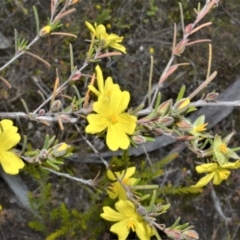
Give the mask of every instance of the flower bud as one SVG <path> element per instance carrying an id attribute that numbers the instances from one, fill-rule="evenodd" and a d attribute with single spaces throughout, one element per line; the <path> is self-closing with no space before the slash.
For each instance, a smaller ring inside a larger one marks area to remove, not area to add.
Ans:
<path id="1" fill-rule="evenodd" d="M 45 110 L 44 109 L 40 109 L 38 113 L 40 117 L 41 116 L 44 116 L 45 114 Z"/>
<path id="2" fill-rule="evenodd" d="M 48 157 L 48 150 L 47 149 L 43 149 L 40 151 L 39 158 L 41 160 L 46 160 Z"/>
<path id="3" fill-rule="evenodd" d="M 60 118 L 62 122 L 67 123 L 71 121 L 71 119 L 69 115 L 65 114 L 61 114 L 60 116 L 59 114 L 59 118 Z"/>
<path id="4" fill-rule="evenodd" d="M 171 117 L 164 116 L 166 117 L 161 117 L 158 119 L 158 123 L 159 123 L 166 127 L 172 125 L 174 121 L 175 120 Z"/>
<path id="5" fill-rule="evenodd" d="M 142 216 L 146 216 L 148 214 L 146 209 L 142 206 L 139 206 L 136 211 L 137 211 L 138 214 Z"/>
<path id="6" fill-rule="evenodd" d="M 167 114 L 171 111 L 172 105 L 172 99 L 170 99 L 164 102 L 158 107 L 157 112 L 161 115 L 163 116 Z"/>
<path id="7" fill-rule="evenodd" d="M 174 109 L 178 114 L 179 112 L 179 114 L 184 112 L 189 108 L 190 100 L 189 98 L 183 98 L 174 104 Z"/>
<path id="8" fill-rule="evenodd" d="M 81 75 L 81 72 L 80 71 L 76 71 L 74 75 L 71 79 L 72 81 L 76 81 L 80 79 Z"/>
<path id="9" fill-rule="evenodd" d="M 167 235 L 169 238 L 177 240 L 182 240 L 183 238 L 180 230 L 172 229 L 165 229 L 165 231 L 164 231 Z"/>
<path id="10" fill-rule="evenodd" d="M 208 93 L 205 99 L 205 101 L 212 102 L 210 101 L 215 101 L 219 94 L 217 93 Z"/>
<path id="11" fill-rule="evenodd" d="M 199 238 L 199 236 L 197 232 L 193 230 L 187 230 L 183 232 L 182 235 L 184 240 L 198 240 Z"/>
<path id="12" fill-rule="evenodd" d="M 65 143 L 62 143 L 58 144 L 54 147 L 53 152 L 54 156 L 56 157 L 60 157 L 65 155 L 67 150 L 69 147 L 69 145 Z"/>
<path id="13" fill-rule="evenodd" d="M 42 37 L 50 33 L 51 29 L 51 27 L 52 26 L 48 25 L 44 27 L 39 31 L 39 36 Z"/>
<path id="14" fill-rule="evenodd" d="M 51 109 L 50 107 L 51 111 L 55 112 L 59 110 L 62 106 L 62 104 L 60 100 L 56 100 L 52 102 L 54 103 L 51 104 Z"/>
<path id="15" fill-rule="evenodd" d="M 159 136 L 163 135 L 164 132 L 163 131 L 161 128 L 154 128 L 153 131 L 154 135 Z"/>
<path id="16" fill-rule="evenodd" d="M 190 34 L 193 28 L 193 24 L 191 23 L 192 24 L 188 24 L 185 28 L 184 33 L 185 35 Z"/>
<path id="17" fill-rule="evenodd" d="M 136 136 L 132 136 L 132 139 L 134 143 L 140 145 L 138 144 L 142 144 L 146 142 L 146 139 L 141 135 L 134 135 Z"/>
<path id="18" fill-rule="evenodd" d="M 184 51 L 189 40 L 190 39 L 185 38 L 183 39 L 177 44 L 173 50 L 173 54 L 177 56 L 180 56 Z"/>
<path id="19" fill-rule="evenodd" d="M 176 124 L 179 129 L 179 130 L 188 131 L 192 130 L 192 126 L 191 123 L 190 123 L 185 120 L 186 121 L 180 121 L 176 123 Z"/>

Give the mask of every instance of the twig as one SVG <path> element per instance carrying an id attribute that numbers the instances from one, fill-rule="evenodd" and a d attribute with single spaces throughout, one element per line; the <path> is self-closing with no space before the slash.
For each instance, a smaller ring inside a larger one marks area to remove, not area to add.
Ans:
<path id="1" fill-rule="evenodd" d="M 79 178 L 71 176 L 70 174 L 58 172 L 51 169 L 44 167 L 40 167 L 46 170 L 59 176 L 60 176 L 71 179 L 72 180 L 74 180 L 82 183 L 86 185 L 92 186 L 93 187 L 94 185 L 93 180 L 86 180 Z"/>
<path id="2" fill-rule="evenodd" d="M 83 135 L 81 131 L 77 125 L 75 123 L 75 126 L 77 130 L 80 134 L 81 136 L 84 140 L 91 148 L 94 152 L 94 153 L 98 155 L 98 156 L 106 167 L 106 169 L 109 169 L 109 165 L 107 161 L 102 157 L 100 152 L 92 145 L 90 141 L 88 141 L 88 139 L 84 136 Z"/>
<path id="3" fill-rule="evenodd" d="M 240 102 L 239 100 L 237 101 L 221 101 L 211 102 L 207 102 L 204 100 L 199 100 L 195 102 L 193 102 L 189 105 L 197 107 L 208 106 L 222 106 L 233 107 L 240 106 Z"/>

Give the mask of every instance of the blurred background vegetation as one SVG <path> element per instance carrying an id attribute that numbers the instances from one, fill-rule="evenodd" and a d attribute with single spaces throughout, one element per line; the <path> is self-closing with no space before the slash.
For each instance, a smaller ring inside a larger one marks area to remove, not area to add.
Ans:
<path id="1" fill-rule="evenodd" d="M 48 36 L 41 39 L 31 48 L 32 52 L 47 60 L 53 67 L 48 68 L 35 59 L 27 55 L 21 57 L 0 74 L 9 81 L 13 87 L 10 91 L 0 81 L 0 111 L 25 111 L 19 99 L 23 98 L 27 103 L 31 112 L 42 102 L 36 91 L 43 90 L 50 94 L 54 84 L 56 67 L 63 81 L 68 78 L 70 72 L 69 43 L 73 45 L 75 62 L 79 67 L 83 63 L 88 46 L 85 40 L 90 38 L 89 32 L 85 26 L 84 21 L 103 23 L 109 31 L 124 37 L 124 44 L 127 49 L 127 54 L 110 60 L 103 60 L 100 64 L 104 72 L 104 76 L 110 76 L 125 89 L 131 92 L 131 105 L 135 106 L 141 102 L 147 91 L 150 65 L 150 55 L 154 56 L 153 84 L 157 82 L 170 56 L 173 36 L 173 23 L 177 23 L 178 33 L 178 40 L 182 37 L 178 1 L 174 0 L 83 0 L 75 5 L 76 11 L 63 19 L 62 31 L 76 34 L 78 38 L 55 36 Z M 99 239 L 113 239 L 111 235 L 104 234 L 110 225 L 103 226 L 102 222 L 98 222 L 101 205 L 101 192 L 56 176 L 50 175 L 29 165 L 21 175 L 31 192 L 30 197 L 34 214 L 28 213 L 17 205 L 13 195 L 4 181 L 0 180 L 0 200 L 5 210 L 1 216 L 0 225 L 1 239 L 45 239 L 48 235 L 50 239 Z M 227 183 L 215 188 L 223 205 L 224 213 L 231 218 L 232 222 L 228 225 L 221 221 L 214 207 L 207 188 L 200 195 L 162 195 L 161 199 L 172 204 L 171 210 L 161 219 L 161 223 L 171 224 L 179 215 L 186 222 L 193 224 L 201 239 L 233 239 L 237 240 L 240 235 L 240 210 L 239 206 L 240 196 L 240 179 L 236 171 Z M 211 38 L 213 45 L 213 53 L 212 70 L 218 71 L 218 76 L 208 87 L 206 91 L 216 90 L 220 92 L 232 83 L 239 74 L 240 58 L 240 0 L 220 0 L 219 6 L 203 22 L 212 21 L 213 25 L 198 32 L 192 39 Z M 9 46 L 0 48 L 0 67 L 14 55 L 14 29 L 16 29 L 21 37 L 30 40 L 36 35 L 34 17 L 32 9 L 33 4 L 38 10 L 41 26 L 47 25 L 47 18 L 50 14 L 50 0 L 0 0 L 0 35 L 5 38 Z M 42 145 L 45 134 L 56 135 L 59 141 L 65 141 L 73 145 L 79 155 L 79 162 L 67 161 L 63 170 L 70 172 L 79 177 L 87 179 L 94 178 L 97 172 L 103 170 L 100 164 L 88 164 L 81 162 L 81 156 L 85 154 L 87 146 L 83 139 L 75 134 L 75 130 L 69 126 L 68 130 L 61 132 L 56 124 L 48 127 L 38 123 L 22 120 L 18 122 L 20 134 L 28 134 L 29 147 L 38 148 Z M 185 84 L 189 94 L 205 80 L 208 58 L 208 44 L 199 44 L 188 48 L 177 62 L 189 62 L 190 66 L 181 68 L 173 75 L 169 79 L 162 90 L 163 99 L 175 98 L 181 86 Z M 194 171 L 194 157 L 186 151 L 177 159 L 165 168 L 169 173 L 164 181 L 167 186 L 188 186 L 199 178 Z M 237 108 L 231 115 L 212 130 L 224 136 L 233 130 L 237 131 L 234 144 L 239 145 L 240 134 L 238 121 L 240 112 Z M 194 9 L 199 1 L 182 0 L 186 25 L 195 19 Z M 173 146 L 156 151 L 150 155 L 152 161 L 156 162 L 167 154 Z M 75 84 L 84 96 L 87 84 L 87 79 L 83 79 Z M 141 165 L 146 161 L 144 156 L 132 160 Z M 83 73 L 92 73 L 95 66 L 91 65 Z M 139 170 L 139 177 L 143 172 L 143 165 Z M 105 184 L 104 176 L 100 181 Z M 200 1 L 203 5 L 206 1 Z"/>

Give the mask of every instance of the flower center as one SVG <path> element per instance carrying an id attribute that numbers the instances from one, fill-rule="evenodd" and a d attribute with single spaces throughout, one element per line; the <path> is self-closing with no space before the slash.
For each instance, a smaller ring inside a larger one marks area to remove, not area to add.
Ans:
<path id="1" fill-rule="evenodd" d="M 127 226 L 129 230 L 131 228 L 132 231 L 135 232 L 135 228 L 136 228 L 135 224 L 136 226 L 135 221 L 133 218 L 129 218 L 128 223 L 127 221 Z"/>
<path id="2" fill-rule="evenodd" d="M 111 114 L 110 119 L 111 124 L 113 124 L 117 123 L 117 116 L 116 115 L 112 115 Z"/>
<path id="3" fill-rule="evenodd" d="M 194 128 L 195 132 L 202 132 L 206 130 L 206 127 L 208 123 L 204 123 L 206 124 L 200 124 Z"/>
<path id="4" fill-rule="evenodd" d="M 124 178 L 122 181 L 124 185 L 128 185 L 128 182 L 129 178 Z"/>
<path id="5" fill-rule="evenodd" d="M 220 146 L 219 151 L 220 149 L 220 153 L 221 152 L 224 154 L 228 153 L 227 152 L 227 147 L 225 143 L 222 143 Z"/>

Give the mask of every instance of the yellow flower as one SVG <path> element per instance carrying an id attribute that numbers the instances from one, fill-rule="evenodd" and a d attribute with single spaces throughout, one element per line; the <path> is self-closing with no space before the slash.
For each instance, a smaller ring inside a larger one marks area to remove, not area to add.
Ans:
<path id="1" fill-rule="evenodd" d="M 89 114 L 87 117 L 89 124 L 86 128 L 86 132 L 92 134 L 99 133 L 105 130 L 107 130 L 106 142 L 108 146 L 112 151 L 116 151 L 120 148 L 123 149 L 127 149 L 130 144 L 130 140 L 128 135 L 132 135 L 135 131 L 137 118 L 136 117 L 124 112 L 126 109 L 130 100 L 130 95 L 128 91 L 123 91 L 118 90 L 113 92 L 115 93 L 111 96 L 111 101 L 107 102 L 100 101 L 93 103 L 93 110 L 98 114 Z"/>
<path id="2" fill-rule="evenodd" d="M 13 122 L 10 120 L 5 119 L 0 122 L 0 162 L 3 168 L 6 173 L 14 175 L 14 174 L 18 174 L 20 169 L 24 167 L 24 163 L 23 162 L 14 152 L 10 151 L 20 140 L 20 136 L 17 132 L 17 127 L 13 126 Z"/>
<path id="3" fill-rule="evenodd" d="M 107 192 L 110 198 L 115 199 L 118 197 L 118 198 L 123 200 L 127 200 L 126 193 L 123 187 L 115 177 L 111 170 L 107 170 L 107 175 L 110 180 L 116 181 L 116 182 L 112 183 L 110 187 L 108 187 L 109 191 L 108 189 Z M 135 172 L 136 168 L 134 167 L 130 167 L 120 172 L 115 172 L 115 173 L 119 180 L 121 180 L 122 184 L 123 184 L 126 186 L 132 186 L 139 180 L 136 178 L 131 178 L 131 177 Z"/>
<path id="4" fill-rule="evenodd" d="M 127 239 L 127 237 L 130 231 L 131 230 L 136 233 L 139 239 L 142 240 L 148 240 L 154 235 L 153 230 L 136 211 L 135 207 L 133 203 L 127 200 L 128 201 L 119 200 L 115 205 L 116 211 L 109 207 L 103 207 L 103 211 L 105 212 L 100 215 L 100 216 L 105 219 L 109 221 L 118 222 L 111 226 L 110 231 L 115 233 L 119 236 L 118 237 L 119 240 L 123 240 Z"/>
<path id="5" fill-rule="evenodd" d="M 195 187 L 199 188 L 204 186 L 207 185 L 213 178 L 213 184 L 218 185 L 224 180 L 226 180 L 229 176 L 231 172 L 227 169 L 235 169 L 240 168 L 240 161 L 237 161 L 233 163 L 226 163 L 221 166 L 220 167 L 218 163 L 213 163 L 203 164 L 199 166 L 196 167 L 197 172 L 200 173 L 210 173 L 203 177 L 194 185 L 190 187 Z"/>
<path id="6" fill-rule="evenodd" d="M 213 149 L 214 155 L 216 159 L 220 166 L 228 162 L 229 158 L 238 159 L 239 159 L 239 156 L 231 149 L 227 147 L 227 146 L 231 139 L 234 133 L 232 133 L 228 135 L 223 139 L 219 135 L 215 135 L 213 145 Z"/>
<path id="7" fill-rule="evenodd" d="M 110 77 L 107 78 L 104 85 L 103 75 L 101 69 L 98 64 L 95 69 L 96 71 L 97 80 L 98 90 L 92 85 L 89 85 L 88 88 L 99 98 L 104 101 L 109 101 L 111 96 L 113 92 L 120 89 L 118 84 L 114 84 L 112 78 Z"/>
<path id="8" fill-rule="evenodd" d="M 118 50 L 124 53 L 126 53 L 126 49 L 123 45 L 119 44 L 122 42 L 123 38 L 124 37 L 119 37 L 118 35 L 114 34 L 108 34 L 104 25 L 100 24 L 101 25 L 97 25 L 95 22 L 95 28 L 93 25 L 86 21 L 85 23 L 88 28 L 92 34 L 94 34 L 98 40 L 99 46 L 103 48 L 106 48 L 110 47 Z"/>
<path id="9" fill-rule="evenodd" d="M 204 123 L 205 121 L 205 116 L 203 115 L 199 117 L 198 118 L 195 122 L 194 122 L 192 131 L 189 132 L 192 133 L 194 135 L 198 135 L 205 131 L 206 131 L 206 127 L 208 124 L 209 123 Z"/>
<path id="10" fill-rule="evenodd" d="M 39 34 L 41 37 L 45 36 L 45 35 L 50 33 L 51 31 L 52 30 L 50 25 L 48 25 L 44 27 L 40 30 Z"/>

